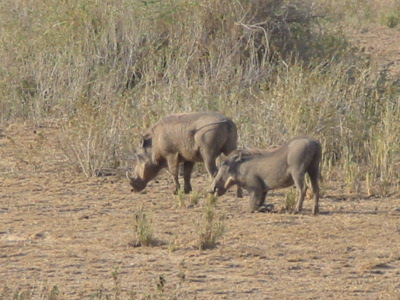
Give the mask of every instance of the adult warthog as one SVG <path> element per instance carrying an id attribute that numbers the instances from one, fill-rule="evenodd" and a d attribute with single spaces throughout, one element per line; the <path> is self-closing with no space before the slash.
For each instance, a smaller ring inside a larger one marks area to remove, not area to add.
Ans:
<path id="1" fill-rule="evenodd" d="M 155 178 L 161 169 L 167 168 L 173 177 L 175 185 L 175 194 L 180 190 L 180 185 L 178 179 L 178 174 L 179 164 L 183 162 L 184 192 L 189 194 L 192 189 L 190 182 L 191 175 L 195 162 L 204 162 L 206 169 L 211 177 L 215 176 L 218 170 L 216 164 L 216 158 L 222 153 L 228 155 L 237 148 L 237 128 L 233 121 L 222 114 L 213 112 L 196 112 L 194 113 L 178 114 L 165 117 L 156 123 L 150 131 L 143 138 L 140 146 L 136 151 L 136 165 L 133 172 L 133 176 L 129 178 L 133 191 L 137 192 L 143 190 L 147 185 L 149 181 Z"/>
<path id="2" fill-rule="evenodd" d="M 320 142 L 314 139 L 305 137 L 299 137 L 293 139 L 286 144 L 278 148 L 271 151 L 237 150 L 230 155 L 222 164 L 211 185 L 211 192 L 216 192 L 219 196 L 224 194 L 231 186 L 236 185 L 242 187 L 248 191 L 250 196 L 249 207 L 249 212 L 261 211 L 265 208 L 264 204 L 267 193 L 271 190 L 288 187 L 294 184 L 299 191 L 299 195 L 296 207 L 295 212 L 301 211 L 306 192 L 305 175 L 307 172 L 310 178 L 314 196 L 314 201 L 313 214 L 319 213 L 319 167 L 322 154 L 322 150 Z"/>

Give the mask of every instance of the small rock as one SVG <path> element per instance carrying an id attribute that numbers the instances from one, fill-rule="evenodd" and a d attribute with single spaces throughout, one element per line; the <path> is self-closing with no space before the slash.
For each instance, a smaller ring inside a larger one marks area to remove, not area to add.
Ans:
<path id="1" fill-rule="evenodd" d="M 37 239 L 43 239 L 48 238 L 50 234 L 48 233 L 50 232 L 39 232 L 41 233 L 37 233 L 34 238 Z"/>

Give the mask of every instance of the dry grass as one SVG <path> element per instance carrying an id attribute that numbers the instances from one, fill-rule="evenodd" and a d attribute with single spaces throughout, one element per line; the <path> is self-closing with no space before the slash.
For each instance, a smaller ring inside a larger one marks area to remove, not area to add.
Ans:
<path id="1" fill-rule="evenodd" d="M 284 204 L 282 208 L 283 211 L 292 212 L 294 212 L 297 200 L 297 191 L 295 188 L 291 188 L 285 193 L 285 197 Z"/>
<path id="2" fill-rule="evenodd" d="M 148 247 L 153 245 L 157 242 L 154 236 L 154 231 L 151 218 L 148 213 L 144 212 L 143 207 L 140 207 L 134 216 L 133 229 L 133 241 L 132 246 L 143 246 Z"/>
<path id="3" fill-rule="evenodd" d="M 210 194 L 206 199 L 205 204 L 203 208 L 203 213 L 199 222 L 197 226 L 198 227 L 197 231 L 199 236 L 198 248 L 201 250 L 213 249 L 217 246 L 218 242 L 223 236 L 225 230 L 224 221 L 224 216 L 217 213 L 215 208 L 217 197 Z"/>

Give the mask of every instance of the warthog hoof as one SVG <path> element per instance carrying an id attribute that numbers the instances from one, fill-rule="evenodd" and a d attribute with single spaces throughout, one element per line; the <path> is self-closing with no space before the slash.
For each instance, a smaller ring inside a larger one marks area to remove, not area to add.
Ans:
<path id="1" fill-rule="evenodd" d="M 263 205 L 258 208 L 257 212 L 267 213 L 272 211 L 274 207 L 274 205 L 272 204 L 265 204 L 267 205 Z"/>

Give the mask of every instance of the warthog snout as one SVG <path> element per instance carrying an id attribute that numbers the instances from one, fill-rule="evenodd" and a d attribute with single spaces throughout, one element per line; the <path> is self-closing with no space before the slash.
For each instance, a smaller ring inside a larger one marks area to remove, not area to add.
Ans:
<path id="1" fill-rule="evenodd" d="M 209 189 L 208 193 L 211 194 L 219 196 L 222 196 L 224 193 L 221 189 L 216 187 L 217 186 L 213 186 Z"/>
<path id="2" fill-rule="evenodd" d="M 227 191 L 223 188 L 216 188 L 214 192 L 215 193 L 219 196 L 221 196 L 225 194 L 226 192 Z"/>
<path id="3" fill-rule="evenodd" d="M 132 191 L 135 192 L 140 192 L 145 189 L 145 188 L 147 185 L 147 183 L 138 177 L 134 178 L 131 178 L 130 180 L 130 184 L 132 187 Z"/>
<path id="4" fill-rule="evenodd" d="M 134 192 L 140 192 L 146 188 L 147 184 L 147 182 L 143 180 L 139 177 L 135 176 L 136 177 L 129 177 L 129 176 L 127 173 L 126 175 L 129 180 L 130 184 L 132 188 L 131 191 Z"/>
<path id="5" fill-rule="evenodd" d="M 216 184 L 214 181 L 210 187 L 209 192 L 211 194 L 216 194 L 217 196 L 221 196 L 225 194 L 226 192 L 226 190 L 221 183 L 222 182 L 217 182 Z"/>

